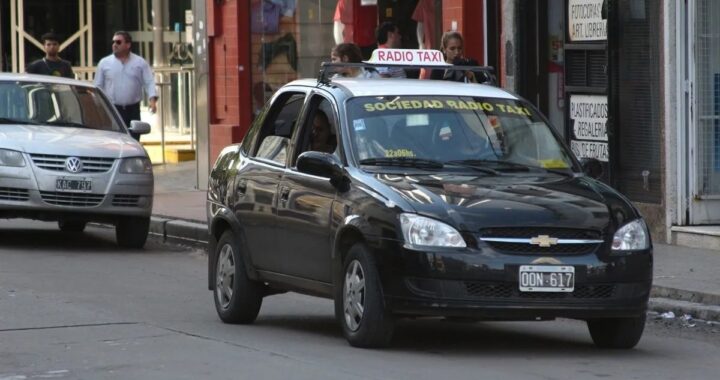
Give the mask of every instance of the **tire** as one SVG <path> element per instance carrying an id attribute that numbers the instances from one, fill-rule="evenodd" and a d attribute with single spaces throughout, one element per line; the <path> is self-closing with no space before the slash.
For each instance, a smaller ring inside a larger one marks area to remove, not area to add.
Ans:
<path id="1" fill-rule="evenodd" d="M 215 256 L 215 287 L 213 294 L 216 310 L 219 317 L 223 322 L 233 324 L 250 324 L 254 322 L 258 315 L 263 299 L 263 284 L 248 278 L 244 262 L 240 254 L 239 245 L 230 230 L 223 233 L 216 247 Z"/>
<path id="2" fill-rule="evenodd" d="M 84 231 L 87 222 L 81 221 L 58 221 L 58 225 L 60 230 L 64 232 L 80 233 Z"/>
<path id="3" fill-rule="evenodd" d="M 356 244 L 350 248 L 343 263 L 341 277 L 341 284 L 337 284 L 335 291 L 335 315 L 342 328 L 343 334 L 351 346 L 365 348 L 375 348 L 386 347 L 390 344 L 393 335 L 395 322 L 393 316 L 385 306 L 382 288 L 376 263 L 366 246 L 362 244 Z"/>
<path id="4" fill-rule="evenodd" d="M 129 218 L 124 218 L 117 222 L 116 227 L 116 239 L 119 246 L 124 248 L 139 249 L 143 248 L 147 239 L 149 230 L 150 218 L 148 217 L 127 217 Z"/>
<path id="5" fill-rule="evenodd" d="M 594 343 L 598 348 L 629 349 L 635 347 L 641 338 L 644 329 L 646 318 L 645 313 L 641 316 L 632 318 L 614 318 L 591 320 L 587 321 L 588 328 Z"/>

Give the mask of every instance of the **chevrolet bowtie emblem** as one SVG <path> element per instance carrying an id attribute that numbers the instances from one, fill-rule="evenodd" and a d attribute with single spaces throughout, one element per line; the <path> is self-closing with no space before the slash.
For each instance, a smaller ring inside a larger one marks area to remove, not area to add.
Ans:
<path id="1" fill-rule="evenodd" d="M 539 236 L 531 238 L 530 240 L 530 244 L 534 245 L 538 245 L 540 247 L 550 247 L 550 246 L 558 244 L 558 239 L 556 238 L 551 237 L 547 235 L 539 235 Z"/>

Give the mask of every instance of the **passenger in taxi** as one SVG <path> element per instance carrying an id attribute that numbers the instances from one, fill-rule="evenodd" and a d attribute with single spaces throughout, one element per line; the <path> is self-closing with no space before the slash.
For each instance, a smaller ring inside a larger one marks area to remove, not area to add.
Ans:
<path id="1" fill-rule="evenodd" d="M 332 133 L 331 127 L 327 115 L 321 110 L 317 110 L 313 119 L 312 128 L 312 137 L 310 150 L 328 153 L 334 153 L 336 146 L 336 138 Z"/>

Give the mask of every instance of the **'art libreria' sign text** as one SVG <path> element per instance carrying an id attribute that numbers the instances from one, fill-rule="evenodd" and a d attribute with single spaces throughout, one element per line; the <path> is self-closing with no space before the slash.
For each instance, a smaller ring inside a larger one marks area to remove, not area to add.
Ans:
<path id="1" fill-rule="evenodd" d="M 607 39 L 607 22 L 602 16 L 602 12 L 603 0 L 568 0 L 568 15 L 569 21 L 568 23 L 570 40 L 574 42 L 581 41 L 595 41 Z"/>

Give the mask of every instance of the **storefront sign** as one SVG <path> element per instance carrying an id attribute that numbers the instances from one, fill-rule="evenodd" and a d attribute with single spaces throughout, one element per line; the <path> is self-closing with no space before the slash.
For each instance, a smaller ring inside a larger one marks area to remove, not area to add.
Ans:
<path id="1" fill-rule="evenodd" d="M 578 158 L 594 158 L 607 163 L 609 159 L 607 127 L 608 109 L 607 95 L 570 95 L 570 104 L 569 115 L 572 128 L 573 136 L 570 142 L 572 150 Z"/>
<path id="2" fill-rule="evenodd" d="M 571 42 L 586 41 L 601 41 L 607 39 L 607 20 L 603 18 L 603 0 L 568 0 L 568 18 L 569 34 Z"/>

